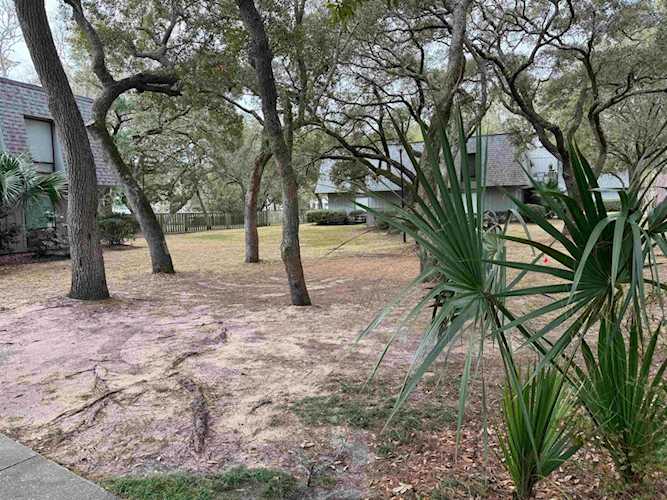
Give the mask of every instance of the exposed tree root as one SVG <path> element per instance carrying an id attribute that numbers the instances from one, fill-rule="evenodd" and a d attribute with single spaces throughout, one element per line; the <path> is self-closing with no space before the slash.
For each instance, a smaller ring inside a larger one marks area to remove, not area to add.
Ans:
<path id="1" fill-rule="evenodd" d="M 186 360 L 191 357 L 198 356 L 207 352 L 213 351 L 211 349 L 204 349 L 206 350 L 194 351 L 189 351 L 182 354 L 176 357 L 169 368 L 172 370 L 176 369 L 179 366 Z"/>
<path id="2" fill-rule="evenodd" d="M 261 407 L 270 404 L 274 403 L 273 402 L 272 400 L 267 398 L 268 399 L 262 399 L 260 400 L 253 406 L 249 412 L 249 414 L 251 414 Z"/>
<path id="3" fill-rule="evenodd" d="M 82 406 L 76 409 L 71 409 L 64 412 L 60 414 L 51 420 L 52 423 L 63 418 L 68 418 L 74 416 L 83 412 L 104 401 L 121 392 L 127 388 L 127 387 L 110 391 L 109 391 L 96 398 Z"/>
<path id="4" fill-rule="evenodd" d="M 210 415 L 207 402 L 201 387 L 192 380 L 187 378 L 182 378 L 178 383 L 191 394 L 193 398 L 191 403 L 192 417 L 192 426 L 191 445 L 196 453 L 201 454 L 205 447 L 205 442 L 209 429 L 209 419 Z"/>

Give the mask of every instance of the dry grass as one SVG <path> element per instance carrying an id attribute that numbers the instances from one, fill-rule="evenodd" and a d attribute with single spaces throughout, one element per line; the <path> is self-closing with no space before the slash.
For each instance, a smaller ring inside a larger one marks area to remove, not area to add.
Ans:
<path id="1" fill-rule="evenodd" d="M 242 264 L 243 233 L 236 230 L 169 236 L 168 241 L 178 273 L 168 277 L 151 276 L 145 243 L 139 239 L 131 248 L 104 252 L 112 300 L 87 304 L 63 298 L 69 281 L 67 261 L 0 267 L 0 364 L 0 408 L 0 429 L 62 463 L 96 479 L 153 471 L 215 473 L 235 465 L 285 469 L 305 483 L 310 477 L 314 490 L 335 491 L 332 498 L 388 497 L 401 482 L 412 486 L 399 496 L 410 498 L 428 494 L 440 483 L 440 498 L 468 498 L 473 491 L 494 498 L 508 497 L 511 487 L 493 454 L 487 460 L 479 427 L 479 386 L 473 387 L 462 451 L 455 462 L 455 423 L 441 419 L 431 428 L 411 427 L 386 450 L 387 435 L 379 435 L 382 418 L 369 420 L 365 417 L 386 413 L 386 402 L 362 395 L 338 394 L 339 380 L 363 382 L 391 330 L 390 324 L 355 349 L 350 342 L 371 316 L 415 276 L 419 265 L 410 245 L 403 244 L 399 236 L 370 232 L 359 226 L 319 227 L 304 225 L 300 234 L 305 271 L 314 305 L 309 308 L 290 307 L 279 250 L 280 227 L 260 229 L 262 264 Z M 594 453 L 556 477 L 557 485 L 548 489 L 569 496 L 600 497 L 598 485 L 612 483 L 607 461 Z M 458 346 L 452 353 L 444 380 L 437 384 L 435 374 L 416 395 L 415 405 L 444 401 L 448 408 L 455 407 L 464 346 Z M 398 343 L 387 359 L 379 378 L 388 395 L 398 388 L 413 351 L 416 334 Z M 489 405 L 493 407 L 503 372 L 494 349 L 488 350 L 487 378 L 490 382 Z M 292 410 L 305 400 L 323 405 L 341 423 L 309 414 L 308 424 Z M 531 260 L 530 251 L 512 245 L 510 253 L 516 260 Z M 197 430 L 205 429 L 203 452 L 196 452 Z M 350 415 L 362 415 L 370 424 L 356 428 Z M 546 297 L 514 305 L 529 310 Z M 533 230 L 533 238 L 550 240 Z M 419 334 L 419 321 L 411 333 Z"/>
<path id="2" fill-rule="evenodd" d="M 243 246 L 243 230 L 214 231 L 202 233 L 171 235 L 167 238 L 177 271 L 184 272 L 219 273 L 227 277 L 250 274 L 259 278 L 267 266 L 279 265 L 281 226 L 260 228 L 260 249 L 263 262 L 260 266 L 242 264 Z M 65 294 L 69 285 L 69 262 L 59 261 L 0 267 L 0 307 L 9 308 Z M 316 261 L 345 241 L 352 240 L 332 253 L 331 257 L 388 253 L 396 252 L 402 246 L 398 238 L 387 238 L 379 232 L 366 233 L 366 228 L 362 226 L 341 226 L 319 227 L 303 224 L 301 231 L 302 258 L 307 261 Z M 150 268 L 145 241 L 139 238 L 131 246 L 106 250 L 104 255 L 109 286 L 111 291 L 124 288 L 126 281 L 150 273 Z"/>

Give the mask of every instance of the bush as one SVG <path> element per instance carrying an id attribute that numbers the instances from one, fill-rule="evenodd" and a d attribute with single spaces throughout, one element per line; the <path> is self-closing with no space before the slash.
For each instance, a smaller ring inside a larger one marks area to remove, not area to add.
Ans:
<path id="1" fill-rule="evenodd" d="M 539 217 L 548 217 L 548 212 L 545 206 L 535 204 L 525 204 L 525 209 L 521 210 L 521 215 L 527 223 L 535 222 L 535 218 L 531 217 L 531 213 L 535 213 Z"/>
<path id="2" fill-rule="evenodd" d="M 134 239 L 139 230 L 139 224 L 133 216 L 115 215 L 106 217 L 98 218 L 98 226 L 100 234 L 100 239 L 104 242 L 112 246 L 122 245 L 125 241 Z"/>
<path id="3" fill-rule="evenodd" d="M 620 200 L 607 200 L 603 202 L 608 213 L 609 212 L 619 212 L 621 209 L 621 204 Z"/>
<path id="4" fill-rule="evenodd" d="M 505 387 L 502 404 L 505 433 L 501 436 L 500 443 L 504 464 L 514 483 L 515 489 L 515 498 L 522 499 L 532 498 L 535 485 L 549 475 L 576 452 L 578 447 L 567 423 L 572 411 L 571 402 L 565 390 L 562 376 L 553 368 L 539 370 L 534 376 L 529 372 L 520 380 L 508 381 Z"/>
<path id="5" fill-rule="evenodd" d="M 319 224 L 323 218 L 329 212 L 326 210 L 312 210 L 306 212 L 306 222 L 308 223 L 312 223 Z"/>
<path id="6" fill-rule="evenodd" d="M 12 224 L 4 228 L 0 228 L 0 252 L 10 250 L 15 243 L 19 232 L 18 227 L 14 224 Z"/>
<path id="7" fill-rule="evenodd" d="M 312 211 L 307 214 L 307 221 L 311 221 L 318 225 L 344 225 L 349 223 L 348 217 L 346 213 L 341 211 L 333 211 L 324 210 L 320 211 Z M 314 214 L 311 215 L 309 220 L 309 214 Z"/>
<path id="8" fill-rule="evenodd" d="M 602 446 L 606 448 L 623 480 L 628 483 L 638 483 L 661 461 L 661 455 L 667 446 L 667 380 L 663 377 L 667 366 L 667 360 L 660 361 L 656 349 L 660 332 L 660 327 L 647 339 L 643 337 L 640 327 L 635 324 L 630 327 L 628 334 L 624 335 L 618 326 L 604 319 L 599 326 L 596 355 L 585 340 L 582 349 L 586 370 L 578 369 L 581 386 L 579 397 L 593 419 Z"/>

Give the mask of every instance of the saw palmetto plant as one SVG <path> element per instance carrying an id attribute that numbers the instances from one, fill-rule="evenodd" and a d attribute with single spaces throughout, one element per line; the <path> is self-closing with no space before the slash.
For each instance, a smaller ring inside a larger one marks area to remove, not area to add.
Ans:
<path id="1" fill-rule="evenodd" d="M 428 157 L 433 159 L 427 173 L 415 158 L 410 158 L 422 189 L 410 207 L 392 206 L 391 215 L 364 206 L 379 220 L 412 237 L 423 253 L 429 254 L 428 265 L 397 299 L 380 312 L 358 338 L 362 339 L 378 327 L 395 307 L 407 307 L 393 338 L 389 341 L 372 373 L 376 372 L 397 334 L 429 307 L 436 307 L 429 324 L 423 331 L 397 402 L 398 408 L 409 396 L 427 370 L 450 349 L 456 339 L 463 339 L 469 346 L 461 377 L 459 427 L 468 395 L 467 388 L 473 373 L 484 375 L 484 346 L 491 342 L 499 347 L 509 380 L 518 388 L 518 374 L 513 347 L 531 347 L 539 359 L 534 371 L 535 377 L 550 365 L 576 390 L 584 384 L 592 395 L 594 371 L 589 359 L 600 361 L 595 355 L 582 357 L 602 321 L 611 326 L 635 359 L 645 342 L 643 333 L 656 326 L 650 303 L 661 302 L 661 292 L 665 285 L 660 281 L 658 259 L 667 249 L 664 233 L 667 228 L 667 201 L 652 208 L 648 194 L 653 178 L 638 176 L 628 190 L 620 191 L 621 211 L 608 213 L 594 172 L 574 144 L 569 151 L 578 192 L 566 194 L 534 182 L 534 187 L 546 211 L 540 213 L 520 200 L 514 200 L 519 218 L 533 221 L 553 242 L 509 234 L 505 226 L 484 224 L 484 192 L 485 164 L 484 139 L 476 137 L 475 176 L 471 176 L 463 127 L 459 120 L 459 167 L 445 131 L 440 138 L 442 149 L 439 155 L 425 146 Z M 531 249 L 536 258 L 528 262 L 509 258 L 506 243 Z M 600 434 L 607 432 L 599 411 L 595 411 L 589 398 L 581 397 Z M 525 311 L 517 307 L 517 298 L 539 299 L 541 305 Z M 664 412 L 646 411 L 643 416 L 667 421 Z M 529 421 L 528 407 L 520 404 L 525 422 Z M 632 335 L 626 327 L 631 317 L 634 330 Z M 511 342 L 512 337 L 519 337 L 520 342 Z M 555 214 L 555 219 L 547 217 L 546 213 Z M 652 308 L 661 315 L 661 308 Z"/>
<path id="2" fill-rule="evenodd" d="M 10 212 L 20 206 L 37 201 L 43 198 L 48 198 L 55 203 L 61 199 L 66 190 L 66 180 L 60 173 L 42 174 L 37 171 L 29 160 L 20 156 L 13 156 L 5 152 L 0 152 L 0 218 L 5 216 Z"/>
<path id="3" fill-rule="evenodd" d="M 536 372 L 526 370 L 519 378 L 508 380 L 505 386 L 502 401 L 502 411 L 504 430 L 501 434 L 500 447 L 505 466 L 515 485 L 515 498 L 520 499 L 532 498 L 536 483 L 549 475 L 572 456 L 579 448 L 579 443 L 574 431 L 567 423 L 573 412 L 573 399 L 561 374 L 555 368 L 547 367 Z"/>
<path id="4" fill-rule="evenodd" d="M 626 482 L 637 483 L 652 468 L 667 445 L 667 382 L 664 377 L 667 366 L 667 359 L 659 363 L 656 351 L 660 330 L 656 329 L 645 340 L 635 322 L 629 326 L 626 337 L 614 322 L 604 319 L 600 322 L 596 346 L 590 346 L 587 340 L 583 341 L 582 350 L 584 361 L 584 368 L 576 367 L 577 379 L 580 383 L 579 398 L 590 413 L 598 428 L 598 438 L 609 453 L 618 471 Z"/>

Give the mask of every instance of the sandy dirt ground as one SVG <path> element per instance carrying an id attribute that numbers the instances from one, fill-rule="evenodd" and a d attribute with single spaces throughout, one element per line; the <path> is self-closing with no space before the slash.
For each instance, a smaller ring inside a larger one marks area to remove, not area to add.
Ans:
<path id="1" fill-rule="evenodd" d="M 0 266 L 0 430 L 92 479 L 156 471 L 215 472 L 236 464 L 282 468 L 306 481 L 316 468 L 326 468 L 336 481 L 321 498 L 353 498 L 425 495 L 444 479 L 452 484 L 452 498 L 482 496 L 505 498 L 511 487 L 493 455 L 485 457 L 478 425 L 466 425 L 462 449 L 455 460 L 455 422 L 443 430 L 422 432 L 387 458 L 377 455 L 376 432 L 341 425 L 307 426 L 289 408 L 304 397 L 327 393 L 338 378 L 363 382 L 392 329 L 388 325 L 363 344 L 353 346 L 354 337 L 383 305 L 415 277 L 419 266 L 410 244 L 404 245 L 398 237 L 356 227 L 334 228 L 303 226 L 302 242 L 305 270 L 314 307 L 290 307 L 282 264 L 279 260 L 279 228 L 261 229 L 262 264 L 242 264 L 242 232 L 233 230 L 172 236 L 168 239 L 178 273 L 169 277 L 151 276 L 145 243 L 138 239 L 132 247 L 104 252 L 112 299 L 92 304 L 65 299 L 69 277 L 67 261 Z M 584 467 L 562 472 L 558 488 L 567 496 L 588 497 L 609 472 L 604 459 L 594 458 Z M 411 336 L 390 352 L 380 376 L 395 388 L 410 361 L 416 338 Z M 454 350 L 448 367 L 452 375 L 436 389 L 455 405 L 464 347 Z M 502 374 L 497 358 L 489 360 L 488 378 L 496 388 Z M 600 476 L 583 487 L 577 478 L 589 473 L 592 466 Z M 482 492 L 475 489 L 490 466 L 495 472 Z M 469 411 L 472 423 L 479 421 L 479 410 Z M 330 251 L 346 240 L 352 240 L 334 252 Z"/>

